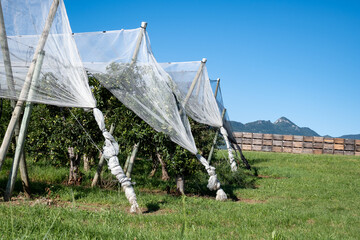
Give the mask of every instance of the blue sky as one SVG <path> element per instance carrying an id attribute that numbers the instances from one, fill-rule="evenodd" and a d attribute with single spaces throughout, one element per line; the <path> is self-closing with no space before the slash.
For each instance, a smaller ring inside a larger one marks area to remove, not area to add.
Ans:
<path id="1" fill-rule="evenodd" d="M 339 136 L 345 134 L 360 134 L 360 128 L 360 1 L 340 0 L 319 0 L 285 1 L 279 0 L 209 1 L 166 1 L 72 0 L 65 0 L 71 26 L 74 32 L 81 32 L 138 28 L 142 20 L 148 22 L 148 31 L 155 56 L 159 62 L 200 60 L 204 57 L 208 58 L 207 66 L 211 79 L 221 78 L 223 97 L 231 119 L 245 123 L 258 120 L 269 120 L 274 121 L 281 116 L 285 116 L 300 126 L 310 127 L 321 135 Z"/>

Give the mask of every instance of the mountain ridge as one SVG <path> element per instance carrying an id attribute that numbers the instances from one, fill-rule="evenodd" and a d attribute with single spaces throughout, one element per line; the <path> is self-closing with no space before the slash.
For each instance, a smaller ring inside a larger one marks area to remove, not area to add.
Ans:
<path id="1" fill-rule="evenodd" d="M 286 117 L 281 117 L 273 123 L 269 120 L 259 120 L 243 124 L 243 123 L 235 121 L 231 121 L 231 124 L 235 132 L 246 132 L 261 133 L 274 134 L 289 135 L 312 136 L 321 136 L 317 132 L 307 127 L 300 127 Z M 343 135 L 339 137 L 341 138 L 356 139 L 360 139 L 360 134 L 350 134 L 348 135 Z M 331 136 L 326 135 L 327 137 Z"/>

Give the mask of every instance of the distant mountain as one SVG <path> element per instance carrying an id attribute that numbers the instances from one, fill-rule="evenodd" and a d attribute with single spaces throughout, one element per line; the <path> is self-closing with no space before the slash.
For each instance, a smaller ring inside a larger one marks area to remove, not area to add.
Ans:
<path id="1" fill-rule="evenodd" d="M 264 133 L 274 134 L 291 135 L 314 136 L 320 136 L 316 132 L 311 129 L 307 127 L 300 127 L 285 117 L 281 117 L 273 123 L 270 121 L 260 120 L 244 124 L 235 121 L 231 121 L 232 126 L 235 132 L 243 132 Z"/>
<path id="2" fill-rule="evenodd" d="M 348 135 L 344 135 L 339 138 L 353 139 L 357 139 L 360 140 L 360 134 L 352 134 Z"/>

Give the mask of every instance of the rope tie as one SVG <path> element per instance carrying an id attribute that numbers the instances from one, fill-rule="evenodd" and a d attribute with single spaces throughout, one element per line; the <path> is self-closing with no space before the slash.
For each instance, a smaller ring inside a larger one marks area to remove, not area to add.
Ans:
<path id="1" fill-rule="evenodd" d="M 87 138 L 89 139 L 93 146 L 95 146 L 98 151 L 102 154 L 102 151 L 97 145 L 91 137 L 89 133 L 86 130 L 81 123 L 77 118 L 73 112 L 72 113 L 71 109 L 68 108 L 74 119 L 75 119 L 82 129 L 86 134 Z"/>

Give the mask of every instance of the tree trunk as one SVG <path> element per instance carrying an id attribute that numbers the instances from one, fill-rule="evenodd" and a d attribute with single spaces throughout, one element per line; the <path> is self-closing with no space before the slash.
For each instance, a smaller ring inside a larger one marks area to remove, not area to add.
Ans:
<path id="1" fill-rule="evenodd" d="M 87 172 L 90 170 L 89 158 L 85 153 L 83 156 L 84 167 L 84 171 Z"/>
<path id="2" fill-rule="evenodd" d="M 70 161 L 70 165 L 69 176 L 68 184 L 79 184 L 81 180 L 79 173 L 79 168 L 80 162 L 77 154 L 74 153 L 74 148 L 69 146 L 68 151 Z"/>
<path id="3" fill-rule="evenodd" d="M 167 171 L 166 167 L 166 163 L 163 160 L 160 154 L 157 151 L 156 155 L 161 165 L 162 169 L 162 180 L 167 181 L 170 179 L 170 178 Z"/>
<path id="4" fill-rule="evenodd" d="M 152 163 L 152 169 L 149 175 L 149 177 L 153 177 L 155 174 L 158 166 L 158 162 L 159 163 L 153 153 L 151 157 Z"/>
<path id="5" fill-rule="evenodd" d="M 23 151 L 20 158 L 20 172 L 23 189 L 24 192 L 27 198 L 31 198 L 30 182 L 29 180 L 27 168 L 25 155 L 24 151 Z"/>
<path id="6" fill-rule="evenodd" d="M 180 194 L 185 195 L 184 190 L 184 184 L 185 182 L 184 175 L 178 175 L 177 174 L 176 179 L 177 192 L 182 193 Z"/>

